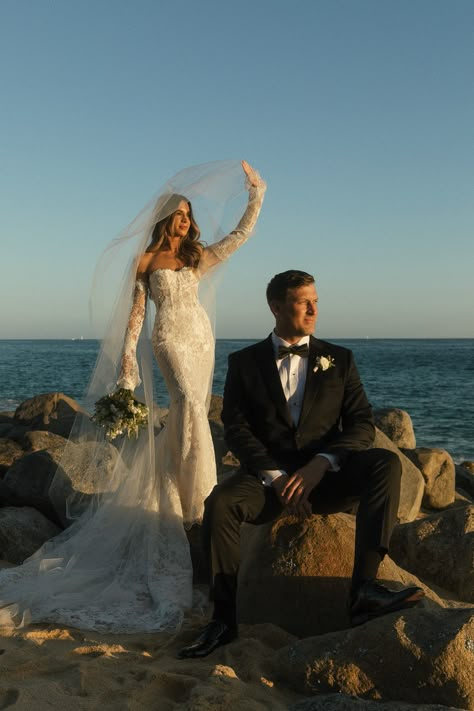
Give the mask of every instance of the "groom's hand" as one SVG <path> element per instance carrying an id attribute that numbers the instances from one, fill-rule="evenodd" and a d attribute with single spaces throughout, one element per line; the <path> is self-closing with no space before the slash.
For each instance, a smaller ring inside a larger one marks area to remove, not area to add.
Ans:
<path id="1" fill-rule="evenodd" d="M 307 519 L 312 513 L 312 509 L 309 499 L 310 494 L 320 482 L 324 475 L 331 465 L 328 459 L 324 457 L 316 455 L 312 460 L 298 470 L 284 482 L 284 485 L 281 490 L 281 499 L 288 511 Z"/>
<path id="2" fill-rule="evenodd" d="M 279 500 L 283 507 L 287 506 L 286 502 L 283 496 L 283 492 L 290 478 L 286 475 L 281 475 L 272 481 L 272 487 L 276 493 Z"/>

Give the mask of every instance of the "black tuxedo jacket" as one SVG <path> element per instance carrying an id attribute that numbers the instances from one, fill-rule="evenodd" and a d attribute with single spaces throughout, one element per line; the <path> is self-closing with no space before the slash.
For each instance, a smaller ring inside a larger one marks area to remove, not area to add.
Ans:
<path id="1" fill-rule="evenodd" d="M 367 449 L 373 442 L 375 431 L 372 412 L 350 350 L 312 337 L 309 345 L 310 351 L 301 416 L 297 426 L 293 424 L 281 384 L 270 336 L 265 340 L 230 355 L 225 389 L 222 417 L 227 445 L 240 461 L 242 469 L 255 475 L 264 470 L 285 469 L 290 475 L 319 452 L 338 454 L 342 465 L 351 451 Z M 334 361 L 334 366 L 324 371 L 320 368 L 314 373 L 317 357 L 330 355 Z"/>

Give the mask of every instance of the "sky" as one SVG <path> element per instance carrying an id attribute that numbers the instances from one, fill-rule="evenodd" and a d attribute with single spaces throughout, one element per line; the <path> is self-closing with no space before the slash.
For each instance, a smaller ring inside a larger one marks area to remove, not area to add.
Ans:
<path id="1" fill-rule="evenodd" d="M 317 334 L 323 338 L 435 338 L 474 337 L 473 140 L 474 2 L 463 0 L 155 0 L 0 0 L 0 338 L 72 338 L 93 336 L 88 307 L 92 273 L 102 251 L 168 178 L 189 165 L 223 159 L 248 159 L 268 182 L 267 194 L 255 236 L 230 259 L 218 289 L 217 336 L 223 338 L 259 338 L 271 331 L 272 319 L 265 301 L 265 285 L 274 274 L 293 267 L 314 273 L 321 303 Z"/>

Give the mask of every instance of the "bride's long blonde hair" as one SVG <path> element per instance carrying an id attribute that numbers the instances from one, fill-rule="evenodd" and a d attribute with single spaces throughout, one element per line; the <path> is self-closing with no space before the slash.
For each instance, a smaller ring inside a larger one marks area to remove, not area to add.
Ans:
<path id="1" fill-rule="evenodd" d="M 185 266 L 195 268 L 199 263 L 204 246 L 200 239 L 200 230 L 194 218 L 191 202 L 185 196 L 178 194 L 172 194 L 169 199 L 171 206 L 176 205 L 175 209 L 167 216 L 156 223 L 152 232 L 150 243 L 147 248 L 147 252 L 151 249 L 158 251 L 163 247 L 167 245 L 169 237 L 171 236 L 170 229 L 179 204 L 183 201 L 189 206 L 189 212 L 190 226 L 187 235 L 181 240 L 176 256 Z"/>

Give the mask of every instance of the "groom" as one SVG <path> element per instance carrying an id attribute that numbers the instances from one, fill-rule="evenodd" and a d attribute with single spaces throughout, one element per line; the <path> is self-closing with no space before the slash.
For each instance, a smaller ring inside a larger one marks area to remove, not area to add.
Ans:
<path id="1" fill-rule="evenodd" d="M 239 472 L 216 486 L 206 501 L 202 531 L 211 571 L 211 598 L 214 602 L 213 618 L 195 641 L 178 653 L 179 658 L 201 657 L 237 637 L 236 603 L 237 577 L 240 559 L 240 527 L 242 522 L 258 524 L 273 520 L 283 513 L 305 517 L 348 510 L 355 501 L 360 502 L 356 519 L 355 551 L 349 609 L 352 624 L 359 624 L 379 615 L 414 605 L 425 593 L 415 586 L 393 592 L 375 581 L 378 568 L 388 548 L 392 531 L 397 519 L 400 488 L 401 464 L 396 454 L 384 449 L 370 449 L 375 433 L 372 413 L 350 350 L 312 337 L 318 314 L 318 300 L 313 276 L 301 271 L 291 270 L 274 276 L 267 288 L 267 301 L 275 319 L 275 329 L 267 339 L 230 355 L 222 415 L 227 443 L 242 465 Z"/>

